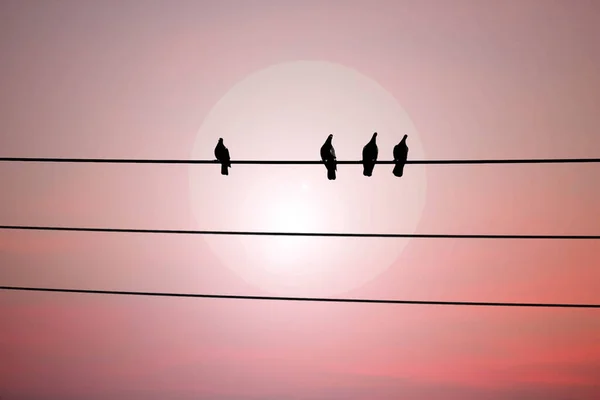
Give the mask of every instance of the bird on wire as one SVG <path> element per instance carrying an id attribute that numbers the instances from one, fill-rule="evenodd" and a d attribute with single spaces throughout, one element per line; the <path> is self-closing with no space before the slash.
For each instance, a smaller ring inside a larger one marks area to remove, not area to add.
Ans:
<path id="1" fill-rule="evenodd" d="M 396 145 L 393 150 L 393 156 L 395 163 L 394 169 L 393 170 L 393 174 L 398 177 L 400 177 L 403 175 L 403 171 L 407 158 L 409 149 L 406 143 L 407 135 L 405 134 L 399 144 Z"/>
<path id="2" fill-rule="evenodd" d="M 373 171 L 378 155 L 378 148 L 376 142 L 377 132 L 374 132 L 371 139 L 363 148 L 362 155 L 363 171 L 363 175 L 368 177 L 372 176 Z"/>
<path id="3" fill-rule="evenodd" d="M 330 134 L 321 148 L 320 151 L 321 158 L 325 165 L 327 169 L 327 176 L 329 180 L 335 180 L 337 167 L 336 156 L 334 148 L 332 144 L 333 135 Z"/>
<path id="4" fill-rule="evenodd" d="M 231 167 L 229 150 L 224 144 L 222 138 L 219 138 L 218 142 L 214 150 L 214 154 L 217 160 L 221 162 L 221 175 L 228 175 L 228 168 Z"/>

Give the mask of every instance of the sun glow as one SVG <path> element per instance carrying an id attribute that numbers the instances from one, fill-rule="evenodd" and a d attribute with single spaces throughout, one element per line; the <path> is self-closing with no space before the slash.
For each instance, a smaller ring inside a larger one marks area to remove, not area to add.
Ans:
<path id="1" fill-rule="evenodd" d="M 307 232 L 315 228 L 314 213 L 311 212 L 310 207 L 302 203 L 302 200 L 297 198 L 292 198 L 288 199 L 282 199 L 274 204 L 268 212 L 268 225 L 271 226 L 273 231 L 290 232 Z"/>
<path id="2" fill-rule="evenodd" d="M 302 233 L 323 231 L 318 222 L 322 217 L 319 213 L 319 208 L 314 205 L 314 201 L 308 193 L 308 188 L 305 184 L 299 186 L 298 190 L 284 192 L 272 198 L 270 202 L 264 206 L 262 210 L 256 213 L 256 226 L 263 226 L 263 230 L 274 232 L 291 233 L 297 232 Z M 304 254 L 315 252 L 315 242 L 314 238 L 303 236 L 276 236 L 264 241 L 259 247 L 263 248 L 263 253 L 270 262 L 266 263 L 269 270 L 275 271 L 292 267 L 296 264 L 298 259 L 302 259 Z M 298 269 L 295 273 L 301 273 Z"/>

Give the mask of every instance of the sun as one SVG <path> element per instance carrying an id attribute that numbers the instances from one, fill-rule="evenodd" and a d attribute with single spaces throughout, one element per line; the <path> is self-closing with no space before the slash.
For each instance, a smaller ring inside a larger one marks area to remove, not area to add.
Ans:
<path id="1" fill-rule="evenodd" d="M 215 105 L 206 116 L 198 132 L 192 153 L 194 159 L 210 159 L 218 138 L 222 137 L 233 159 L 283 160 L 318 160 L 320 147 L 330 133 L 334 135 L 333 143 L 338 159 L 359 159 L 363 146 L 377 130 L 380 159 L 391 159 L 393 146 L 407 133 L 411 158 L 424 158 L 418 133 L 408 116 L 391 94 L 373 80 L 352 69 L 334 63 L 315 61 L 298 61 L 275 65 L 251 74 L 233 86 Z M 228 176 L 221 176 L 218 166 L 199 165 L 190 167 L 190 201 L 199 229 L 286 232 L 414 232 L 421 217 L 425 202 L 426 186 L 425 165 L 407 166 L 404 178 L 393 177 L 391 165 L 377 165 L 371 178 L 362 177 L 361 165 L 340 165 L 336 181 L 328 181 L 324 165 L 233 165 Z M 231 269 L 247 281 L 266 291 L 279 294 L 330 295 L 352 290 L 374 278 L 393 265 L 409 239 L 365 239 L 293 236 L 209 236 L 204 238 L 224 266 Z"/>
<path id="2" fill-rule="evenodd" d="M 306 207 L 305 207 L 297 200 L 291 200 L 287 201 L 283 201 L 275 204 L 274 209 L 268 213 L 269 222 L 273 227 L 275 231 L 290 232 L 308 231 L 310 225 L 311 216 Z"/>

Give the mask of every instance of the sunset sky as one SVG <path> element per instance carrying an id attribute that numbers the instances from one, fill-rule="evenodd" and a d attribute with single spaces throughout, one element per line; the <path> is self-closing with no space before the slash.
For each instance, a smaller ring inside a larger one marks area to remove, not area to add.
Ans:
<path id="1" fill-rule="evenodd" d="M 331 132 L 339 160 L 358 160 L 363 146 L 377 130 L 380 159 L 392 159 L 392 147 L 407 133 L 410 159 L 600 158 L 600 2 L 589 0 L 441 0 L 389 1 L 265 0 L 171 1 L 5 0 L 0 3 L 0 157 L 63 157 L 211 159 L 218 137 L 223 137 L 233 159 L 318 159 L 320 146 Z M 600 398 L 600 310 L 312 303 L 140 297 L 0 291 L 0 400 L 159 400 L 346 400 L 433 399 L 456 400 L 594 400 Z M 219 166 L 0 163 L 0 224 L 130 228 L 397 233 L 600 234 L 600 168 L 595 164 L 529 165 L 408 165 L 402 178 L 392 176 L 392 165 L 377 165 L 371 178 L 363 177 L 360 165 L 339 165 L 337 181 L 328 181 L 323 165 L 233 165 L 227 178 L 220 175 Z M 299 238 L 50 232 L 0 230 L 0 286 L 18 286 L 250 295 L 287 295 L 461 301 L 600 303 L 600 247 L 596 241 Z"/>

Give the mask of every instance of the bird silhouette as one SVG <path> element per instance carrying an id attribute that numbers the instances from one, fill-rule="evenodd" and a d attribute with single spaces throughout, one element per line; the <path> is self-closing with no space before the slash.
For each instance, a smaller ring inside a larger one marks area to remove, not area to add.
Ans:
<path id="1" fill-rule="evenodd" d="M 373 171 L 378 155 L 378 148 L 376 142 L 377 132 L 375 132 L 372 137 L 370 141 L 363 147 L 362 155 L 363 171 L 363 175 L 368 177 L 372 176 Z"/>
<path id="2" fill-rule="evenodd" d="M 406 143 L 407 135 L 404 136 L 401 141 L 394 147 L 393 151 L 393 155 L 395 163 L 395 166 L 393 170 L 393 174 L 398 177 L 401 177 L 403 174 L 403 170 L 407 159 L 408 151 L 408 147 Z"/>
<path id="3" fill-rule="evenodd" d="M 334 148 L 332 144 L 333 135 L 330 134 L 321 148 L 320 151 L 321 158 L 325 165 L 328 171 L 327 176 L 329 180 L 335 180 L 337 167 L 336 156 Z"/>
<path id="4" fill-rule="evenodd" d="M 218 143 L 215 148 L 214 153 L 217 160 L 221 162 L 221 175 L 228 175 L 228 168 L 231 167 L 229 150 L 223 143 L 223 139 L 220 137 Z"/>

